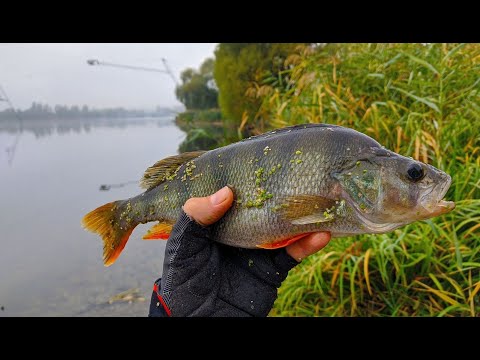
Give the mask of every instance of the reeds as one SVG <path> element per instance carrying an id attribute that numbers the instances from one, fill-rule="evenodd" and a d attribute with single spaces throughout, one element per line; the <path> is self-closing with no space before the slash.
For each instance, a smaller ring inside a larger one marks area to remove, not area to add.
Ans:
<path id="1" fill-rule="evenodd" d="M 276 78 L 266 77 L 263 82 L 252 87 L 246 94 L 262 98 L 262 106 L 257 114 L 248 114 L 249 123 L 261 131 L 294 124 L 323 122 L 347 126 L 365 133 L 395 152 L 429 163 L 452 175 L 453 183 L 446 197 L 457 202 L 456 210 L 441 217 L 414 223 L 387 234 L 335 239 L 321 252 L 305 260 L 291 272 L 279 291 L 279 296 L 271 315 L 286 316 L 480 316 L 480 44 L 335 44 L 314 47 L 301 47 L 287 59 L 290 69 Z"/>

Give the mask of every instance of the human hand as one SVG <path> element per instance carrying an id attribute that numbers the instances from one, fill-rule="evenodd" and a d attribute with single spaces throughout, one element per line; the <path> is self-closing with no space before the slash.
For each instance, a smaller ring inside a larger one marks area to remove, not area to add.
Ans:
<path id="1" fill-rule="evenodd" d="M 185 204 L 183 208 L 184 212 L 201 225 L 206 226 L 213 224 L 223 216 L 233 203 L 233 193 L 228 187 L 224 187 L 216 193 L 210 196 L 201 198 L 190 198 Z M 299 262 L 308 256 L 317 252 L 326 246 L 330 240 L 330 232 L 317 232 L 309 235 L 293 243 L 285 248 L 288 254 Z"/>
<path id="2" fill-rule="evenodd" d="M 149 316 L 227 316 L 267 316 L 277 296 L 277 290 L 292 268 L 306 257 L 317 252 L 327 245 L 330 239 L 330 233 L 322 232 L 311 234 L 284 248 L 272 250 L 235 248 L 215 242 L 211 237 L 209 226 L 219 220 L 233 204 L 233 193 L 227 186 L 210 196 L 201 198 L 191 198 L 184 204 L 182 212 L 168 240 L 161 283 L 157 280 L 152 299 Z"/>

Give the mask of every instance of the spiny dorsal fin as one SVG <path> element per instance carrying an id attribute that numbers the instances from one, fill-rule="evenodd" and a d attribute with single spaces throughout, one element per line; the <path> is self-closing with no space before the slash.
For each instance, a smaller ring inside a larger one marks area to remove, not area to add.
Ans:
<path id="1" fill-rule="evenodd" d="M 140 187 L 145 189 L 149 189 L 154 187 L 161 183 L 169 176 L 173 175 L 178 168 L 183 164 L 205 153 L 207 151 L 196 151 L 192 152 L 188 152 L 177 155 L 171 156 L 164 159 L 158 161 L 153 165 L 146 170 L 140 182 Z"/>
<path id="2" fill-rule="evenodd" d="M 334 216 L 332 212 L 336 204 L 336 200 L 317 195 L 297 195 L 286 197 L 280 201 L 282 202 L 279 211 L 279 216 L 289 221 L 293 224 L 298 225 L 328 221 L 333 220 Z"/>

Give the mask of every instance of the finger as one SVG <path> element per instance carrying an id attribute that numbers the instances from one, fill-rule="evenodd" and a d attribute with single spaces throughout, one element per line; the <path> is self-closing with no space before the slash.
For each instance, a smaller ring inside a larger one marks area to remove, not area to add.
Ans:
<path id="1" fill-rule="evenodd" d="M 231 206 L 233 202 L 233 193 L 229 187 L 225 187 L 217 192 L 207 197 L 195 198 L 191 198 L 187 200 L 183 207 L 184 212 L 198 223 L 205 226 L 212 224 L 219 220 Z"/>
<path id="2" fill-rule="evenodd" d="M 327 245 L 331 238 L 330 232 L 317 232 L 319 233 L 314 233 L 307 236 L 286 247 L 287 253 L 299 262 L 305 258 L 317 252 L 322 249 Z"/>

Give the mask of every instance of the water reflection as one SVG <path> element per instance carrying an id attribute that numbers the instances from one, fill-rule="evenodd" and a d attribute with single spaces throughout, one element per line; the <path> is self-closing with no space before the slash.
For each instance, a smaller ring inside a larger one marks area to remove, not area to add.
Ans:
<path id="1" fill-rule="evenodd" d="M 105 268 L 102 261 L 103 244 L 97 235 L 84 231 L 80 225 L 80 220 L 86 213 L 107 202 L 128 198 L 143 192 L 137 184 L 145 169 L 159 160 L 179 152 L 211 149 L 225 144 L 236 138 L 236 131 L 217 123 L 184 126 L 175 125 L 173 117 L 166 118 L 114 119 L 44 119 L 35 119 L 19 121 L 0 120 L 0 149 L 8 149 L 18 138 L 14 163 L 4 162 L 5 151 L 0 151 L 0 228 L 1 232 L 0 275 L 0 316 L 146 316 L 153 281 L 161 275 L 165 242 L 147 242 L 140 240 L 151 224 L 139 225 L 133 232 L 124 252 L 113 266 Z M 129 289 L 140 289 L 133 296 Z M 111 301 L 126 293 L 121 297 L 124 301 Z"/>
<path id="2" fill-rule="evenodd" d="M 226 145 L 239 140 L 237 130 L 236 128 L 232 127 L 225 123 L 221 122 L 202 122 L 201 124 L 195 123 L 197 124 L 175 121 L 178 127 L 187 133 L 184 141 L 179 145 L 179 153 L 202 150 L 209 150 Z"/>
<path id="3" fill-rule="evenodd" d="M 172 116 L 161 118 L 112 118 L 80 119 L 29 119 L 20 121 L 15 119 L 9 120 L 0 119 L 0 132 L 12 134 L 24 133 L 32 133 L 37 138 L 55 135 L 62 135 L 72 133 L 80 133 L 84 132 L 88 133 L 93 130 L 103 128 L 117 128 L 124 129 L 128 127 L 135 126 L 156 125 L 160 127 L 166 126 L 170 126 L 172 121 Z"/>
<path id="4" fill-rule="evenodd" d="M 0 228 L 1 232 L 0 277 L 0 316 L 147 316 L 148 301 L 108 302 L 115 296 L 130 289 L 140 289 L 133 299 L 149 298 L 153 281 L 161 274 L 164 249 L 164 242 L 145 242 L 140 239 L 150 225 L 141 225 L 133 233 L 121 258 L 112 267 L 104 268 L 102 260 L 102 242 L 97 236 L 81 229 L 80 221 L 85 213 L 104 203 L 137 195 L 143 191 L 136 181 L 121 187 L 113 187 L 108 191 L 99 191 L 100 184 L 118 184 L 141 178 L 145 169 L 160 159 L 176 154 L 181 143 L 185 138 L 185 133 L 176 126 L 173 118 L 142 119 L 57 120 L 24 120 L 22 132 L 15 121 L 0 121 L 0 150 L 11 145 L 17 135 L 21 135 L 12 165 L 7 164 L 5 151 L 0 151 Z"/>

